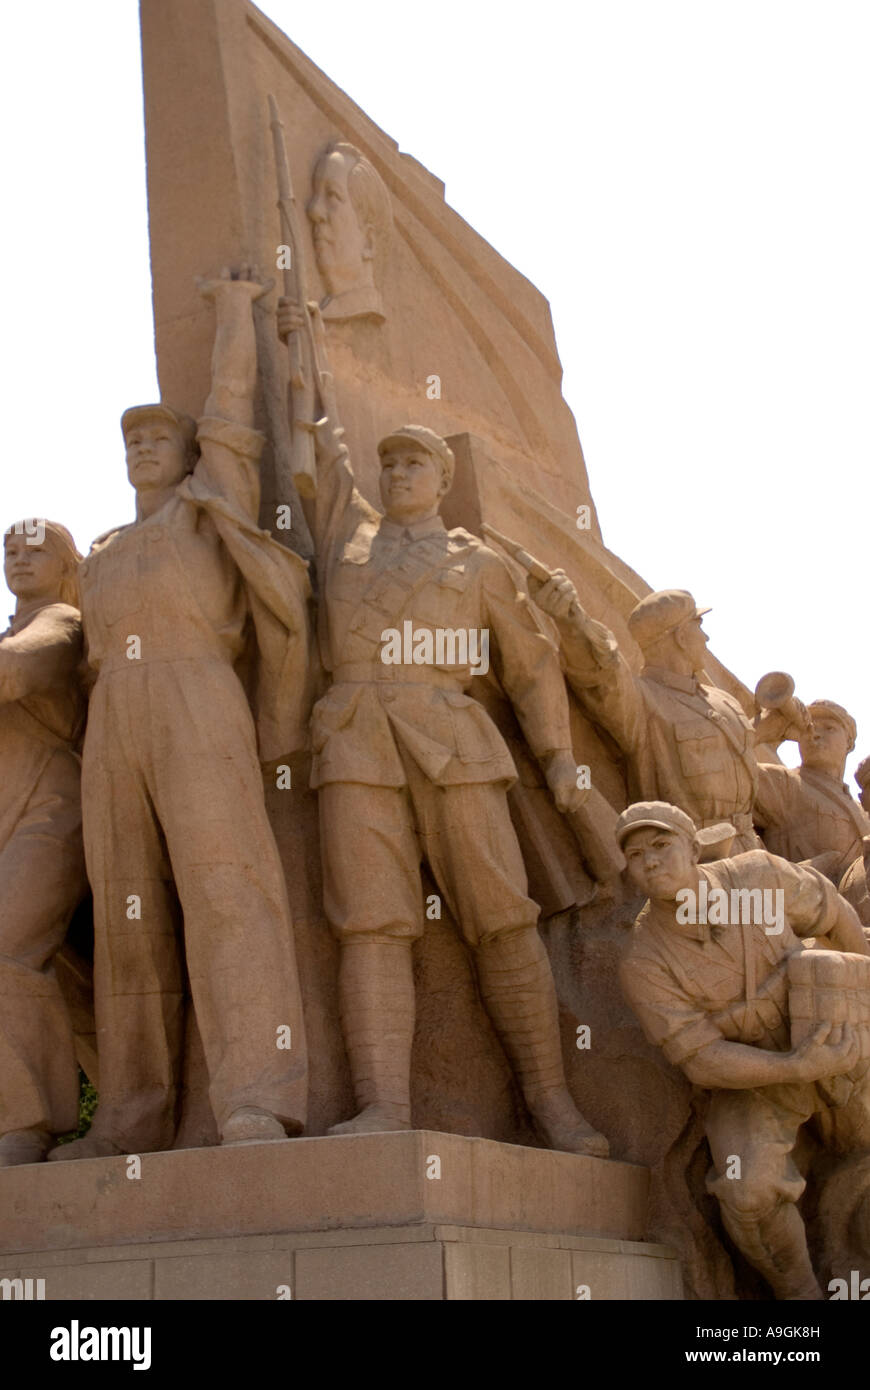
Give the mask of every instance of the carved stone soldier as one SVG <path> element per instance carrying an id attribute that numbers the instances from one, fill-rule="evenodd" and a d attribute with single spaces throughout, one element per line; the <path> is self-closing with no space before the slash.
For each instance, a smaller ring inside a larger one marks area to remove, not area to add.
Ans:
<path id="1" fill-rule="evenodd" d="M 305 685 L 307 567 L 258 528 L 260 434 L 252 428 L 256 359 L 252 303 L 264 290 L 250 278 L 223 279 L 200 286 L 215 306 L 217 323 L 210 394 L 198 426 L 161 403 L 133 408 L 122 416 L 129 479 L 136 491 L 136 521 L 97 541 L 79 573 L 89 663 L 96 673 L 83 758 L 84 839 L 95 914 L 95 1006 L 100 1064 L 100 1102 L 92 1130 L 85 1138 L 51 1153 L 55 1160 L 170 1147 L 175 1129 L 187 976 L 208 1070 L 210 1100 L 222 1143 L 275 1139 L 302 1132 L 306 1117 L 307 1075 L 304 1029 L 285 879 L 265 808 L 260 763 L 290 751 L 301 736 L 300 692 Z M 238 671 L 252 624 L 257 647 L 256 725 Z"/>
<path id="2" fill-rule="evenodd" d="M 854 860 L 863 857 L 864 837 L 870 835 L 870 817 L 854 799 L 844 781 L 846 759 L 855 746 L 857 731 L 855 720 L 843 707 L 830 700 L 817 700 L 807 707 L 812 723 L 798 738 L 802 764 L 796 769 L 762 763 L 754 817 L 769 851 L 793 861 L 818 860 L 818 866 L 837 885 Z"/>
<path id="3" fill-rule="evenodd" d="M 410 1070 L 415 1014 L 411 945 L 424 931 L 420 860 L 424 857 L 474 956 L 481 994 L 518 1077 L 527 1105 L 543 1138 L 554 1148 L 606 1157 L 609 1144 L 579 1115 L 564 1080 L 555 988 L 505 794 L 516 774 L 508 748 L 487 713 L 466 691 L 474 674 L 468 648 L 491 650 L 494 667 L 561 809 L 578 799 L 565 692 L 556 653 L 499 557 L 466 530 L 445 530 L 439 506 L 453 479 L 454 456 L 442 437 L 416 424 L 396 430 L 380 442 L 382 515 L 360 495 L 334 420 L 317 425 L 318 478 L 313 526 L 320 583 L 323 659 L 334 683 L 314 709 L 312 785 L 318 787 L 326 914 L 341 944 L 340 993 L 341 1016 L 359 1113 L 331 1133 L 408 1129 L 411 1123 Z M 279 321 L 281 336 L 300 327 L 299 306 L 281 302 Z M 466 638 L 464 652 L 439 652 L 438 632 Z M 412 638 L 415 655 L 393 662 L 395 636 Z"/>
<path id="4" fill-rule="evenodd" d="M 735 850 L 748 850 L 760 844 L 753 828 L 752 807 L 759 774 L 754 752 L 757 732 L 735 697 L 702 681 L 707 639 L 700 622 L 707 609 L 699 609 L 689 592 L 674 589 L 651 594 L 638 602 L 627 623 L 646 660 L 641 676 L 634 675 L 610 632 L 582 611 L 575 588 L 563 571 L 557 570 L 533 597 L 540 608 L 554 618 L 559 629 L 567 679 L 591 718 L 611 734 L 626 756 L 631 799 L 663 799 L 683 807 L 699 828 L 729 821 L 736 829 Z"/>
<path id="5" fill-rule="evenodd" d="M 86 705 L 77 673 L 82 651 L 81 623 L 77 605 L 76 567 L 80 558 L 70 534 L 59 524 L 42 520 L 10 527 L 5 536 L 5 575 L 18 603 L 9 628 L 0 638 L 0 755 L 3 771 L 0 786 L 0 1167 L 40 1161 L 58 1136 L 77 1124 L 79 1086 L 71 1023 L 53 966 L 73 912 L 86 888 L 81 822 L 80 763 L 77 753 Z"/>
<path id="6" fill-rule="evenodd" d="M 853 911 L 822 874 L 758 850 L 700 866 L 696 826 L 683 811 L 664 802 L 635 803 L 620 816 L 616 831 L 632 881 L 649 899 L 637 919 L 620 971 L 624 992 L 646 1035 L 694 1084 L 712 1092 L 705 1125 L 713 1162 L 706 1187 L 719 1201 L 726 1230 L 749 1262 L 763 1275 L 779 1299 L 816 1299 L 822 1296 L 808 1253 L 804 1224 L 796 1206 L 806 1184 L 792 1156 L 800 1128 L 821 1111 L 846 1102 L 866 1074 L 870 1047 L 870 950 Z M 841 1019 L 863 1017 L 864 1038 L 850 1024 L 836 1021 L 830 996 L 804 1020 L 813 978 L 827 970 L 856 990 L 855 1007 L 847 1009 L 843 986 L 835 991 Z M 802 937 L 824 938 L 833 949 L 800 950 Z M 765 902 L 755 921 L 743 906 Z M 802 1017 L 796 1018 L 793 989 L 797 982 Z M 795 1042 L 798 1023 L 804 1036 Z"/>

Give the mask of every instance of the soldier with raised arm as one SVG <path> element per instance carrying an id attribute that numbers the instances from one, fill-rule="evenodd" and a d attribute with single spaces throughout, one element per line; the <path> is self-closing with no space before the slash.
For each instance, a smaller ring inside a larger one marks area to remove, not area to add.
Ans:
<path id="1" fill-rule="evenodd" d="M 57 523 L 40 520 L 11 526 L 5 535 L 5 576 L 17 603 L 9 628 L 0 638 L 0 750 L 3 772 L 0 788 L 0 1167 L 38 1162 L 59 1136 L 77 1124 L 79 1086 L 71 1023 L 53 966 L 73 912 L 86 887 L 82 838 L 79 746 L 86 704 L 78 673 L 83 648 L 75 572 L 80 558 L 70 533 Z"/>
<path id="2" fill-rule="evenodd" d="M 661 799 L 681 806 L 700 828 L 728 822 L 735 827 L 734 851 L 753 849 L 761 845 L 753 827 L 752 809 L 759 778 L 754 745 L 765 738 L 766 720 L 755 729 L 736 698 L 703 680 L 707 638 L 700 623 L 705 613 L 686 590 L 668 590 L 650 594 L 638 603 L 628 618 L 628 628 L 643 653 L 645 664 L 641 675 L 635 675 L 609 630 L 585 614 L 574 586 L 563 570 L 554 570 L 547 582 L 532 591 L 535 603 L 555 620 L 560 634 L 566 678 L 591 719 L 609 732 L 625 754 L 631 799 Z"/>
<path id="3" fill-rule="evenodd" d="M 100 1064 L 100 1104 L 89 1135 L 52 1153 L 54 1160 L 155 1150 L 172 1146 L 182 1054 L 186 972 L 208 1072 L 210 1101 L 222 1143 L 280 1139 L 303 1130 L 308 1095 L 305 1040 L 286 883 L 266 812 L 260 764 L 292 750 L 303 734 L 308 578 L 305 564 L 258 528 L 260 434 L 253 429 L 256 352 L 252 306 L 264 287 L 246 272 L 200 285 L 217 319 L 210 394 L 198 425 L 161 403 L 134 407 L 122 417 L 129 479 L 136 492 L 136 520 L 96 541 L 80 572 L 85 639 L 95 679 L 83 758 L 84 839 L 95 914 L 95 1006 Z M 254 715 L 237 671 L 251 631 L 256 633 Z"/>
<path id="4" fill-rule="evenodd" d="M 313 524 L 321 599 L 323 657 L 334 682 L 314 710 L 312 784 L 318 788 L 326 913 L 341 945 L 339 1002 L 359 1113 L 332 1133 L 403 1130 L 411 1126 L 410 1072 L 415 1013 L 411 947 L 424 928 L 420 861 L 424 857 L 473 954 L 483 1000 L 516 1072 L 526 1102 L 542 1138 L 554 1148 L 606 1157 L 608 1143 L 577 1112 L 564 1078 L 555 987 L 505 794 L 516 774 L 507 746 L 484 709 L 466 690 L 487 651 L 559 805 L 566 809 L 579 797 L 568 725 L 568 705 L 556 653 L 499 557 L 464 529 L 446 530 L 438 508 L 453 479 L 454 456 L 442 437 L 419 425 L 402 426 L 380 442 L 382 515 L 360 495 L 335 419 L 317 426 L 318 477 Z M 301 327 L 300 309 L 285 303 L 278 313 L 281 336 Z"/>
<path id="5" fill-rule="evenodd" d="M 811 860 L 837 885 L 850 866 L 864 854 L 864 838 L 870 835 L 870 817 L 852 796 L 844 782 L 846 759 L 856 744 L 857 728 L 855 720 L 842 706 L 831 700 L 816 700 L 807 707 L 811 722 L 804 730 L 789 729 L 787 720 L 768 743 L 797 736 L 802 761 L 798 768 L 762 763 L 754 815 L 769 851 L 796 862 Z"/>

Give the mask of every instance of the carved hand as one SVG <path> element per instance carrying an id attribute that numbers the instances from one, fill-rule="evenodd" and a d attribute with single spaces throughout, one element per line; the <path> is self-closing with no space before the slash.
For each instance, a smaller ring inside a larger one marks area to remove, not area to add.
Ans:
<path id="1" fill-rule="evenodd" d="M 538 607 L 559 622 L 563 622 L 579 610 L 580 606 L 576 588 L 562 568 L 551 571 L 550 579 L 542 585 L 538 591 L 533 594 L 534 601 Z"/>
<path id="2" fill-rule="evenodd" d="M 302 421 L 295 422 L 299 427 L 311 431 L 314 435 L 316 456 L 319 464 L 329 464 L 348 454 L 347 446 L 343 443 L 344 429 L 340 426 L 334 427 L 327 416 L 313 423 Z"/>
<path id="3" fill-rule="evenodd" d="M 577 763 L 571 750 L 559 750 L 551 755 L 545 771 L 547 783 L 554 796 L 557 809 L 563 813 L 579 810 L 587 795 L 587 791 L 577 787 Z"/>
<path id="4" fill-rule="evenodd" d="M 198 277 L 196 281 L 197 289 L 203 297 L 216 303 L 221 298 L 231 298 L 245 296 L 252 302 L 270 291 L 276 282 L 271 278 L 263 279 L 257 267 L 243 265 L 235 269 L 224 267 L 219 278 Z"/>
<path id="5" fill-rule="evenodd" d="M 284 342 L 294 332 L 301 330 L 305 324 L 305 317 L 302 305 L 297 301 L 284 297 L 278 299 L 277 312 L 277 329 L 279 338 Z"/>
<path id="6" fill-rule="evenodd" d="M 765 743 L 774 748 L 784 741 L 799 741 L 811 723 L 810 717 L 804 704 L 795 697 L 790 702 L 792 709 L 788 713 L 779 709 L 764 710 L 756 717 L 755 730 L 756 742 Z M 796 710 L 803 721 L 803 726 L 793 720 L 793 714 Z"/>
<path id="7" fill-rule="evenodd" d="M 838 1075 L 849 1071 L 857 1065 L 860 1059 L 860 1048 L 853 1029 L 848 1024 L 836 1025 L 824 1022 L 791 1053 L 796 1080 L 810 1082 Z"/>

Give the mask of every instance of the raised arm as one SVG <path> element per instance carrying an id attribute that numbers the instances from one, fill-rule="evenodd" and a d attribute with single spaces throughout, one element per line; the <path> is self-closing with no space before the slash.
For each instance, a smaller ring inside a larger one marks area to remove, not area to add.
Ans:
<path id="1" fill-rule="evenodd" d="M 252 308 L 253 302 L 272 288 L 273 282 L 259 283 L 255 271 L 243 266 L 236 278 L 227 269 L 219 279 L 207 279 L 197 282 L 200 293 L 215 305 L 216 327 L 212 359 L 211 389 L 203 412 L 206 417 L 217 418 L 249 428 L 254 426 L 254 398 L 257 370 L 257 350 Z"/>
<path id="2" fill-rule="evenodd" d="M 320 565 L 327 565 L 338 547 L 362 523 L 377 524 L 381 515 L 363 499 L 356 487 L 349 453 L 344 441 L 344 431 L 340 424 L 333 390 L 329 393 L 330 399 L 322 404 L 323 416 L 317 421 L 294 420 L 294 428 L 313 431 L 315 444 L 316 486 L 311 513 L 308 517 L 315 545 L 315 552 Z M 277 324 L 278 336 L 285 342 L 291 334 L 305 332 L 305 321 L 302 306 L 284 297 L 278 301 Z"/>
<path id="3" fill-rule="evenodd" d="M 591 718 L 609 732 L 624 751 L 631 751 L 645 736 L 646 719 L 642 695 L 635 676 L 619 649 L 615 638 L 608 628 L 587 614 L 580 603 L 575 586 L 562 569 L 550 571 L 550 578 L 540 586 L 533 579 L 530 586 L 535 604 L 553 619 L 558 629 L 566 679 Z"/>

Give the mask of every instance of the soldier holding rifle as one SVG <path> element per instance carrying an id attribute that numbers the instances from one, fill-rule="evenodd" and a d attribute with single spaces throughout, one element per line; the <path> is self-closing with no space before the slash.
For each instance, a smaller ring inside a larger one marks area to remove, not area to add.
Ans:
<path id="1" fill-rule="evenodd" d="M 394 665 L 383 661 L 385 631 L 485 630 L 492 638 L 498 674 L 561 810 L 580 800 L 568 726 L 568 707 L 556 653 L 518 593 L 504 562 L 466 530 L 446 531 L 438 509 L 453 479 L 454 457 L 444 440 L 423 426 L 404 426 L 380 441 L 383 515 L 359 495 L 335 414 L 329 414 L 327 383 L 323 398 L 328 412 L 315 429 L 318 469 L 313 528 L 324 618 L 324 659 L 334 683 L 315 708 L 312 726 L 313 785 L 318 787 L 326 912 L 341 943 L 340 1007 L 359 1113 L 331 1132 L 349 1134 L 411 1127 L 410 1070 L 415 1011 L 411 946 L 424 930 L 419 862 L 423 856 L 473 952 L 482 997 L 515 1069 L 533 1120 L 549 1146 L 606 1157 L 609 1144 L 578 1113 L 564 1080 L 555 988 L 507 804 L 506 790 L 517 775 L 507 747 L 485 710 L 465 692 L 473 674 L 468 663 Z M 309 326 L 315 340 L 319 310 L 284 301 L 279 308 L 279 333 L 290 337 Z"/>

